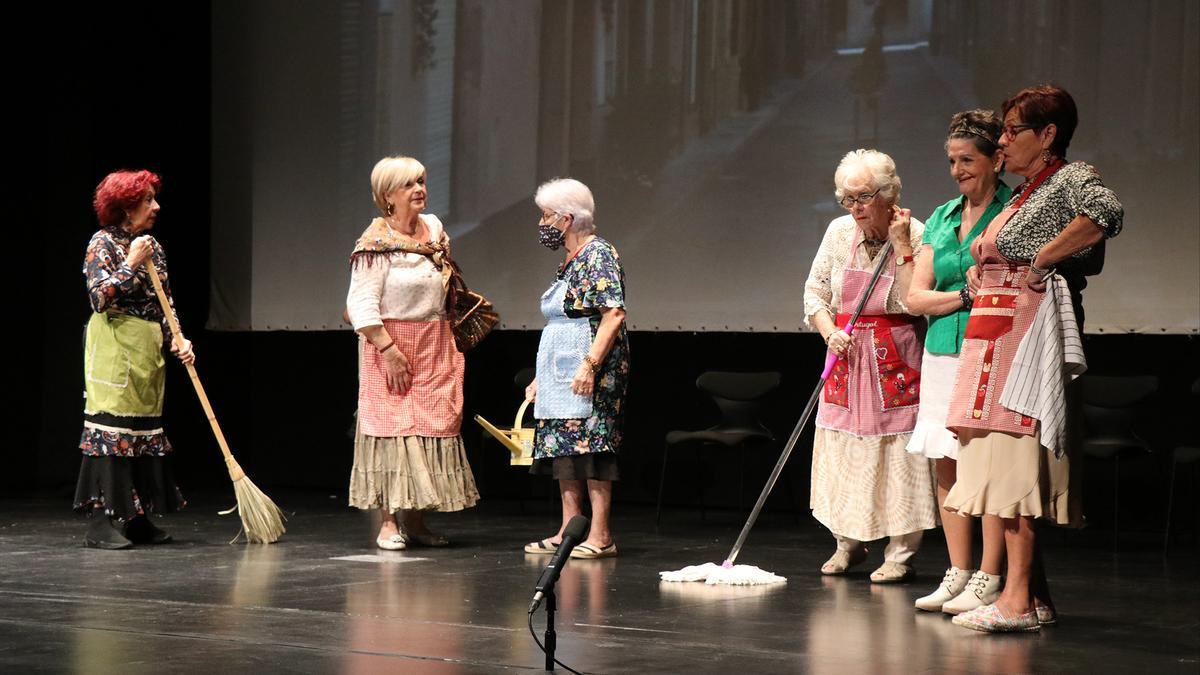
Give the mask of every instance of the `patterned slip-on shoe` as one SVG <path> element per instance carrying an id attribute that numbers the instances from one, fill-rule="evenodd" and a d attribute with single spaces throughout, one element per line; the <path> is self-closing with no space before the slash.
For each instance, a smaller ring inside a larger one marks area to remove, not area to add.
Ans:
<path id="1" fill-rule="evenodd" d="M 529 543 L 524 546 L 524 552 L 534 554 L 542 554 L 549 555 L 554 553 L 559 548 L 559 544 L 550 542 L 546 539 Z"/>
<path id="2" fill-rule="evenodd" d="M 1008 618 L 992 603 L 955 616 L 952 621 L 955 625 L 977 631 L 988 633 L 1015 632 L 1036 632 L 1040 630 L 1036 611 L 1032 610 L 1014 618 Z"/>
<path id="3" fill-rule="evenodd" d="M 1035 606 L 1038 624 L 1042 626 L 1056 625 L 1057 621 L 1057 615 L 1056 610 L 1048 606 L 1043 605 Z"/>

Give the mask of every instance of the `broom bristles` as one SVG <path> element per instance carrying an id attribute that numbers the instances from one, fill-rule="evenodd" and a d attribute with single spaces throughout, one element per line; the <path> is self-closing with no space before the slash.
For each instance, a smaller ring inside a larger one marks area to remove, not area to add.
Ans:
<path id="1" fill-rule="evenodd" d="M 283 523 L 284 515 L 281 509 L 247 477 L 243 474 L 242 478 L 233 482 L 238 512 L 242 522 L 242 529 L 249 543 L 275 543 L 285 531 Z"/>

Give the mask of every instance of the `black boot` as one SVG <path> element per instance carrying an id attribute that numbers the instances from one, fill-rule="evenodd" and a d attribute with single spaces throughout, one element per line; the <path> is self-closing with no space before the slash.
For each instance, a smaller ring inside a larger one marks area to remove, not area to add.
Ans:
<path id="1" fill-rule="evenodd" d="M 126 522 L 124 532 L 125 537 L 136 544 L 164 544 L 172 541 L 171 535 L 154 525 L 149 516 L 139 516 Z"/>
<path id="2" fill-rule="evenodd" d="M 132 548 L 133 543 L 122 535 L 120 530 L 109 517 L 102 512 L 92 513 L 87 533 L 85 537 L 85 547 L 115 550 Z"/>

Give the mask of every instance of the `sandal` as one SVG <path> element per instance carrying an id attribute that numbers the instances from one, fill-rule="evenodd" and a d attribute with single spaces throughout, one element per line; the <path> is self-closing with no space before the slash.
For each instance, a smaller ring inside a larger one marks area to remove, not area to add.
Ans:
<path id="1" fill-rule="evenodd" d="M 838 550 L 823 564 L 820 570 L 821 574 L 828 576 L 843 575 L 852 567 L 858 565 L 866 559 L 868 553 L 867 548 L 863 547 L 852 552 L 850 551 Z"/>
<path id="2" fill-rule="evenodd" d="M 915 576 L 915 570 L 910 564 L 891 561 L 885 561 L 878 569 L 871 573 L 870 578 L 871 582 L 880 584 L 899 583 L 907 581 L 911 579 Z"/>
<path id="3" fill-rule="evenodd" d="M 615 557 L 619 554 L 615 543 L 611 543 L 603 548 L 598 548 L 585 542 L 575 547 L 571 552 L 570 557 L 581 559 L 597 559 Z"/>
<path id="4" fill-rule="evenodd" d="M 559 548 L 559 544 L 551 542 L 544 538 L 543 540 L 532 542 L 525 545 L 524 550 L 526 553 L 551 555 Z"/>

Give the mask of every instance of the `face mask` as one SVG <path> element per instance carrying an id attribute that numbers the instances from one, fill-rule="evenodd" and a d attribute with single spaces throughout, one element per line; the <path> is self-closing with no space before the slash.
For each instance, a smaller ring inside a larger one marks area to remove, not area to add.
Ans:
<path id="1" fill-rule="evenodd" d="M 556 250 L 562 247 L 565 241 L 565 232 L 559 230 L 553 226 L 553 222 L 557 222 L 557 219 L 551 223 L 539 223 L 538 228 L 539 238 L 539 242 L 544 246 L 551 250 Z"/>

